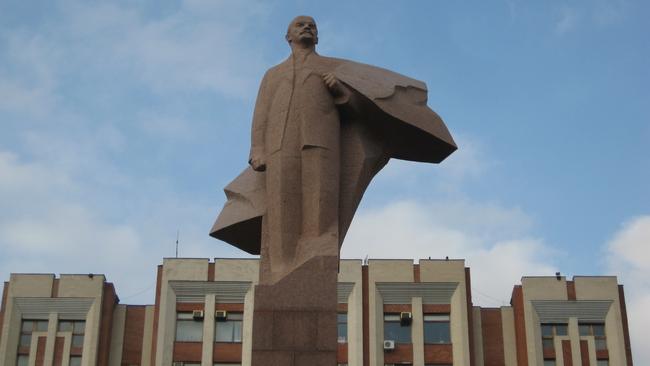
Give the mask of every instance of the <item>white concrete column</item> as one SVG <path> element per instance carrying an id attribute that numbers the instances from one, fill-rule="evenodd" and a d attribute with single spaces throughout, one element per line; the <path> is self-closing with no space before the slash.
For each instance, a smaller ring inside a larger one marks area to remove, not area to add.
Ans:
<path id="1" fill-rule="evenodd" d="M 143 328 L 144 328 L 142 349 L 141 362 L 140 366 L 151 366 L 151 351 L 153 340 L 153 329 L 154 315 L 155 307 L 151 305 L 145 307 L 145 318 Z"/>
<path id="2" fill-rule="evenodd" d="M 242 331 L 242 366 L 251 366 L 252 350 L 252 334 L 253 324 L 254 302 L 254 294 L 255 284 L 252 284 L 244 299 L 244 307 Z"/>
<path id="3" fill-rule="evenodd" d="M 570 340 L 571 344 L 572 360 L 573 365 L 581 365 L 580 338 L 579 332 L 578 319 L 574 317 L 570 317 L 568 325 L 568 333 Z"/>
<path id="4" fill-rule="evenodd" d="M 213 366 L 213 353 L 214 343 L 215 321 L 215 294 L 209 294 L 205 296 L 204 308 L 203 331 L 202 358 L 201 366 Z"/>
<path id="5" fill-rule="evenodd" d="M 113 322 L 111 336 L 111 340 L 109 360 L 109 366 L 121 366 L 121 361 L 122 357 L 124 333 L 125 327 L 126 305 L 117 305 L 113 313 Z"/>
<path id="6" fill-rule="evenodd" d="M 44 355 L 44 359 L 43 366 L 53 366 L 54 352 L 56 338 L 58 323 L 58 313 L 50 313 L 48 319 L 48 326 L 46 342 Z"/>
<path id="7" fill-rule="evenodd" d="M 423 318 L 422 297 L 412 297 L 412 314 L 413 316 L 411 325 L 413 354 L 413 366 L 424 366 L 424 341 Z"/>
<path id="8" fill-rule="evenodd" d="M 484 364 L 483 338 L 482 333 L 482 326 L 481 307 L 475 307 L 472 309 L 473 323 L 473 334 L 474 346 L 475 362 L 474 366 L 483 366 Z"/>
<path id="9" fill-rule="evenodd" d="M 502 323 L 503 332 L 504 348 L 504 354 L 505 366 L 517 366 L 516 351 L 517 353 L 514 319 L 514 312 L 512 307 L 501 307 Z"/>

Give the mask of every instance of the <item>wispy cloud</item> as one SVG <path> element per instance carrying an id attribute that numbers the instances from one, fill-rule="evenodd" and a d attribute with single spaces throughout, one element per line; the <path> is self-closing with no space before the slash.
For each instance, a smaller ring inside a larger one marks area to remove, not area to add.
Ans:
<path id="1" fill-rule="evenodd" d="M 560 35 L 567 33 L 575 29 L 577 26 L 579 18 L 578 13 L 575 9 L 567 6 L 562 6 L 564 7 L 560 8 L 558 18 L 555 23 L 555 32 Z"/>
<path id="2" fill-rule="evenodd" d="M 556 269 L 550 257 L 556 252 L 540 239 L 530 235 L 532 219 L 518 208 L 508 208 L 496 204 L 465 201 L 418 203 L 411 201 L 399 201 L 380 208 L 362 211 L 355 219 L 344 244 L 342 256 L 348 258 L 420 258 L 465 258 L 473 273 L 472 282 L 476 290 L 475 303 L 480 305 L 497 306 L 508 304 L 513 285 L 517 283 L 523 275 L 552 275 Z"/>
<path id="3" fill-rule="evenodd" d="M 644 340 L 650 325 L 650 315 L 647 311 L 650 307 L 650 252 L 648 248 L 650 244 L 650 214 L 633 218 L 626 222 L 606 245 L 606 255 L 610 272 L 619 276 L 619 282 L 623 283 L 625 287 L 626 298 L 632 347 L 634 354 L 634 360 L 636 364 L 650 364 L 650 349 L 645 345 Z"/>

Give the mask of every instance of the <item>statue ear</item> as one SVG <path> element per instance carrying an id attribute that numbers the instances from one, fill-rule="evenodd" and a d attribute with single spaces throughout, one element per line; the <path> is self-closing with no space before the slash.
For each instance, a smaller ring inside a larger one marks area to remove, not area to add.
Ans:
<path id="1" fill-rule="evenodd" d="M 285 40 L 289 43 L 291 43 L 290 37 L 288 33 L 285 35 Z"/>

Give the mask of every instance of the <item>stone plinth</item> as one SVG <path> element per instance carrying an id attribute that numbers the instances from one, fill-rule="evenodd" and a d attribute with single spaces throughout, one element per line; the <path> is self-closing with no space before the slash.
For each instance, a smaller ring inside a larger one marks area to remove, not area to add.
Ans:
<path id="1" fill-rule="evenodd" d="M 277 283 L 270 285 L 257 285 L 255 291 L 253 326 L 252 366 L 332 366 L 336 364 L 337 341 L 337 274 L 338 258 L 333 256 L 318 256 L 311 259 Z"/>

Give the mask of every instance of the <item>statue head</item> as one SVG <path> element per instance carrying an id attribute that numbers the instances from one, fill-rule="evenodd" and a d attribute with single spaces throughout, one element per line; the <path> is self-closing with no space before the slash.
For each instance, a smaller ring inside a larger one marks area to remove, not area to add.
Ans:
<path id="1" fill-rule="evenodd" d="M 313 46 L 318 43 L 318 33 L 315 21 L 311 16 L 297 16 L 289 24 L 285 38 L 290 45 Z"/>

